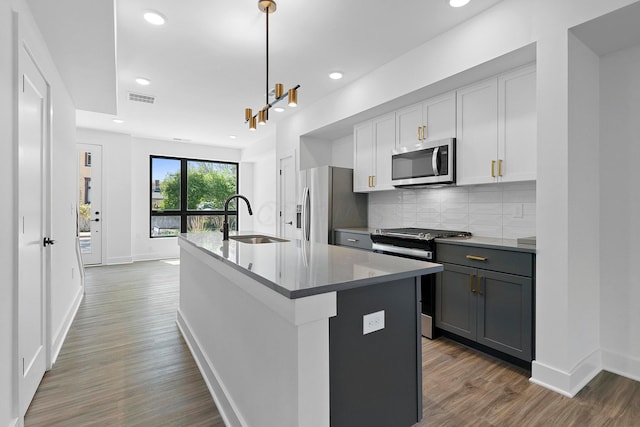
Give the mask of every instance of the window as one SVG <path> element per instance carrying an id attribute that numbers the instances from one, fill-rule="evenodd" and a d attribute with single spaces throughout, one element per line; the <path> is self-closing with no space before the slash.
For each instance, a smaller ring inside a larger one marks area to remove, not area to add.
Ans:
<path id="1" fill-rule="evenodd" d="M 238 183 L 238 163 L 177 158 L 160 156 L 150 156 L 150 237 L 171 237 L 183 232 L 204 232 L 221 230 L 224 217 L 224 202 L 229 196 L 237 193 Z M 237 230 L 237 216 L 236 199 L 229 204 L 229 230 Z"/>
<path id="2" fill-rule="evenodd" d="M 91 202 L 91 197 L 90 193 L 91 187 L 91 177 L 84 177 L 84 198 L 83 203 L 86 204 L 90 204 Z"/>

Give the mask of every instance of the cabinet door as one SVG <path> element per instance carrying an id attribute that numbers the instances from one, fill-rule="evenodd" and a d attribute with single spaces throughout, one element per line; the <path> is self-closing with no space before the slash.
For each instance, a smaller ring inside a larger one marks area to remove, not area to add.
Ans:
<path id="1" fill-rule="evenodd" d="M 498 123 L 498 160 L 502 161 L 500 169 L 500 180 L 507 182 L 529 180 L 536 180 L 537 124 L 536 95 L 536 79 L 535 66 L 528 66 L 500 76 L 498 80 L 498 92 L 499 96 L 498 105 L 499 110 Z"/>
<path id="2" fill-rule="evenodd" d="M 373 150 L 374 145 L 373 136 L 373 126 L 371 121 L 354 126 L 354 171 L 353 186 L 355 192 L 366 192 L 371 191 L 371 181 L 374 151 Z"/>
<path id="3" fill-rule="evenodd" d="M 396 130 L 396 120 L 395 113 L 375 119 L 373 122 L 373 127 L 375 151 L 375 157 L 372 186 L 374 191 L 391 190 L 394 188 L 391 182 L 392 178 L 391 173 L 391 160 L 392 152 L 395 146 Z"/>
<path id="4" fill-rule="evenodd" d="M 492 162 L 496 161 L 497 153 L 497 78 L 492 78 L 461 89 L 457 92 L 457 183 L 461 185 L 486 183 L 495 182 L 496 178 L 492 174 Z M 497 164 L 494 169 L 494 175 L 497 175 Z"/>
<path id="5" fill-rule="evenodd" d="M 475 292 L 476 286 L 476 269 L 450 264 L 444 264 L 444 271 L 436 274 L 436 317 L 435 321 L 436 327 L 440 328 L 472 340 L 476 339 L 476 296 Z"/>
<path id="6" fill-rule="evenodd" d="M 409 147 L 413 147 L 420 142 L 418 133 L 420 128 L 423 124 L 423 119 L 422 104 L 416 104 L 400 110 L 396 114 L 396 125 L 397 131 L 396 144 L 396 148 Z"/>
<path id="7" fill-rule="evenodd" d="M 478 297 L 477 342 L 505 353 L 527 361 L 532 361 L 532 309 L 533 305 L 532 282 L 531 278 L 481 270 L 477 270 L 481 285 L 476 289 Z"/>
<path id="8" fill-rule="evenodd" d="M 425 126 L 425 141 L 433 141 L 456 136 L 456 95 L 454 91 L 428 100 L 423 105 L 423 122 Z"/>

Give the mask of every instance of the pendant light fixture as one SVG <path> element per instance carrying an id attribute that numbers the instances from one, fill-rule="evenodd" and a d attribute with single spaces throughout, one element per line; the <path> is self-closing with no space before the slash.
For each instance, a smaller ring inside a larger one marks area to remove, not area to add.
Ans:
<path id="1" fill-rule="evenodd" d="M 256 113 L 258 114 L 254 114 L 251 108 L 245 108 L 245 123 L 249 123 L 249 130 L 256 131 L 256 123 L 260 125 L 265 125 L 269 117 L 269 109 L 282 100 L 288 97 L 288 104 L 291 108 L 297 106 L 298 101 L 297 91 L 301 85 L 297 85 L 285 92 L 283 84 L 279 83 L 275 83 L 275 88 L 272 92 L 269 87 L 269 15 L 275 12 L 277 8 L 275 0 L 258 0 L 258 7 L 266 16 L 266 65 L 265 88 L 265 106 Z M 270 93 L 274 95 L 274 100 L 269 102 Z"/>

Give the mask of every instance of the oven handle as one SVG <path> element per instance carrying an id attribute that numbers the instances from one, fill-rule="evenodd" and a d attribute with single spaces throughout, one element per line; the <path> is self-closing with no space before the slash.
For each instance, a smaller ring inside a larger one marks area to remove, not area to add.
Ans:
<path id="1" fill-rule="evenodd" d="M 433 252 L 420 249 L 405 248 L 396 246 L 378 243 L 373 243 L 372 248 L 375 251 L 381 251 L 390 253 L 395 254 L 405 255 L 420 259 L 426 259 L 431 260 L 433 256 Z"/>

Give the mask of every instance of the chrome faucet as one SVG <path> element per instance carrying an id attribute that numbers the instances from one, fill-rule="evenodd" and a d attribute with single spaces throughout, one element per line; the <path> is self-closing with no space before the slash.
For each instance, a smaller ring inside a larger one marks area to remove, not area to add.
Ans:
<path id="1" fill-rule="evenodd" d="M 236 199 L 242 199 L 246 202 L 248 210 L 249 215 L 253 215 L 250 203 L 246 197 L 239 194 L 234 195 L 230 196 L 225 200 L 224 207 L 224 211 L 223 234 L 223 241 L 228 241 L 229 239 L 228 211 L 228 206 L 231 200 Z"/>

